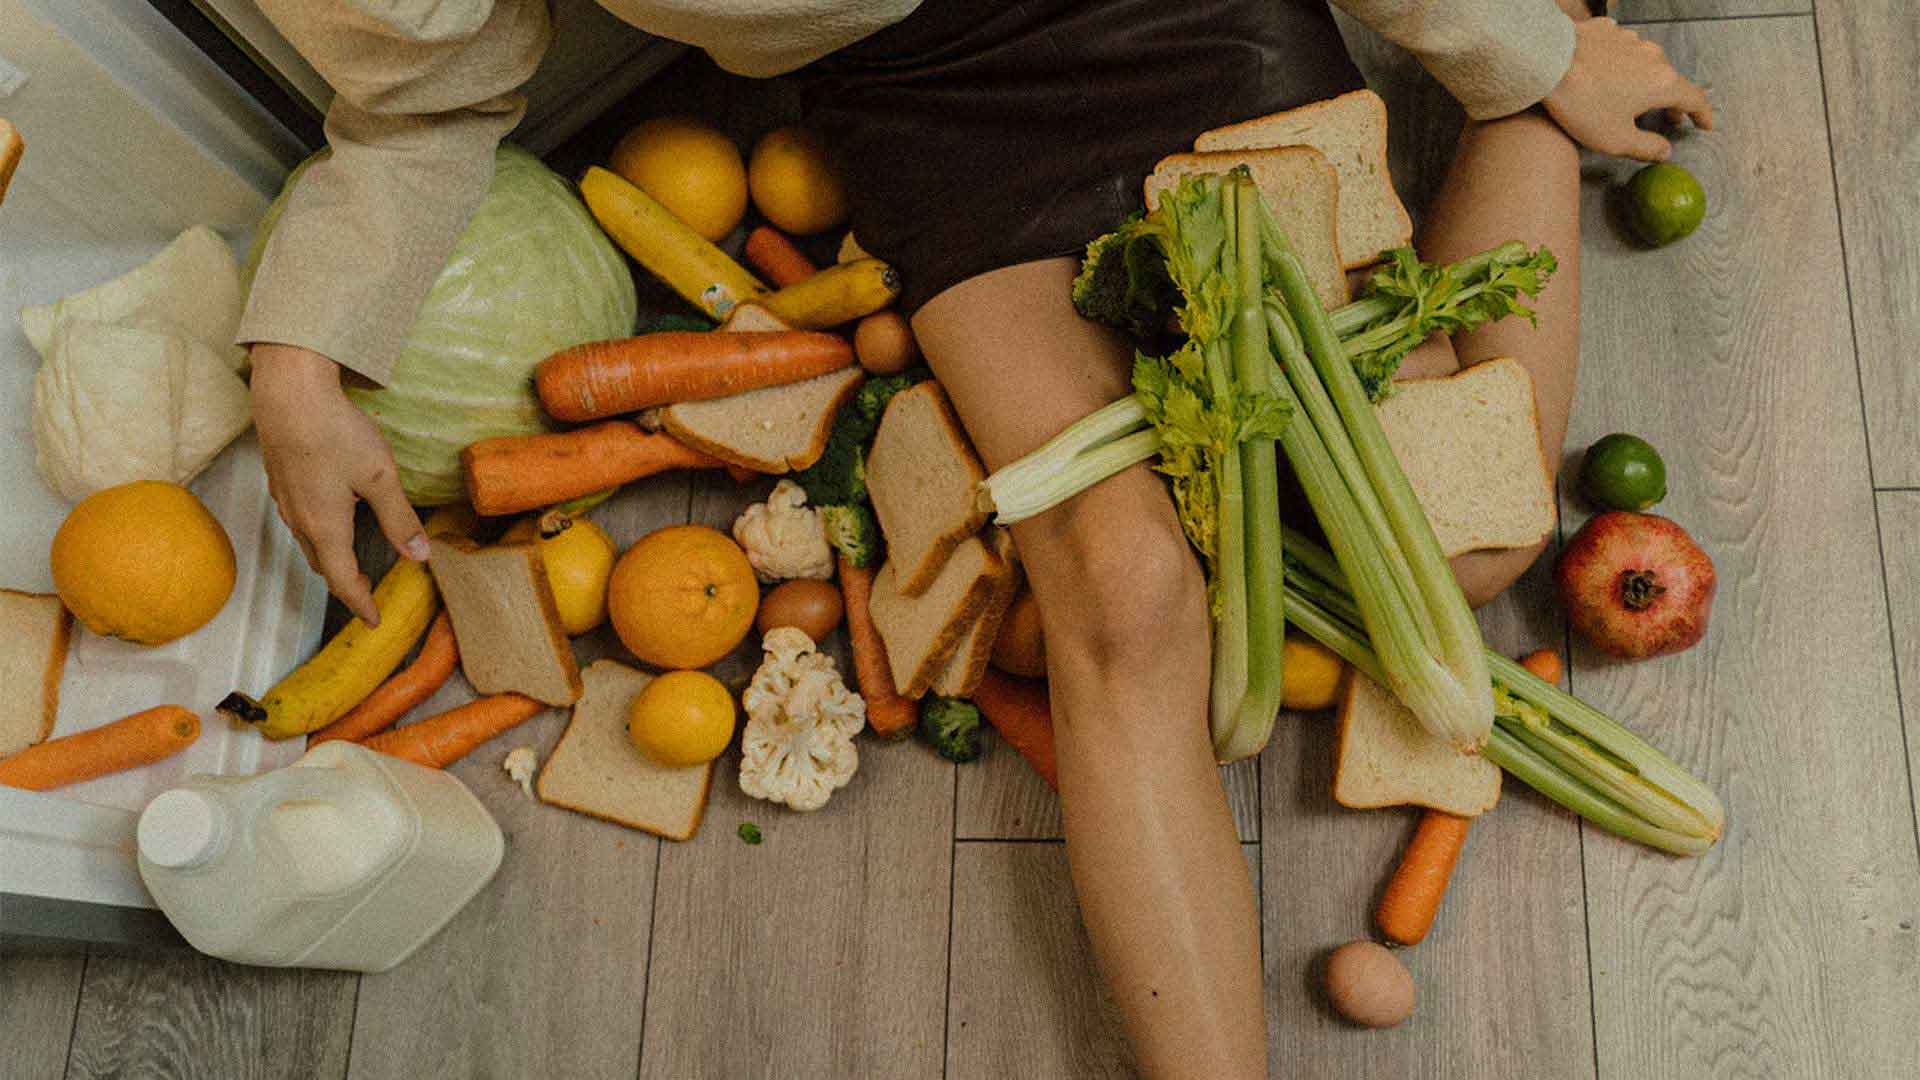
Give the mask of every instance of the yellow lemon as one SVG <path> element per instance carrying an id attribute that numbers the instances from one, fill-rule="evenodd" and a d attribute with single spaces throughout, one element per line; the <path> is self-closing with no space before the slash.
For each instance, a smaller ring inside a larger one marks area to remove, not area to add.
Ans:
<path id="1" fill-rule="evenodd" d="M 628 730 L 631 741 L 649 759 L 668 767 L 690 767 L 710 762 L 724 752 L 731 741 L 736 722 L 733 698 L 720 681 L 702 671 L 671 671 L 652 680 L 635 699 L 629 709 Z"/>
<path id="2" fill-rule="evenodd" d="M 803 236 L 820 233 L 844 223 L 848 214 L 848 198 L 843 184 L 828 160 L 825 149 L 816 137 L 798 128 L 783 128 L 765 135 L 754 148 L 748 170 L 750 188 L 754 205 L 778 228 L 792 235 Z"/>
<path id="3" fill-rule="evenodd" d="M 744 214 L 748 198 L 747 175 L 738 149 L 726 135 L 703 123 L 688 117 L 665 117 L 645 121 L 628 132 L 615 148 L 609 164 L 612 170 L 648 194 L 695 231 L 710 241 L 719 241 L 735 229 Z"/>
<path id="4" fill-rule="evenodd" d="M 1283 651 L 1283 707 L 1289 710 L 1312 711 L 1328 709 L 1336 704 L 1340 693 L 1345 665 L 1339 657 L 1315 641 L 1290 634 L 1285 639 Z"/>
<path id="5" fill-rule="evenodd" d="M 236 558 L 227 532 L 199 500 L 183 486 L 159 481 L 135 481 L 97 492 L 76 505 L 57 532 L 51 549 L 51 570 L 56 589 L 67 608 L 93 632 L 147 645 L 160 645 L 186 635 L 210 621 L 226 603 L 236 580 Z"/>
<path id="6" fill-rule="evenodd" d="M 538 540 L 541 557 L 565 633 L 576 637 L 595 629 L 606 620 L 608 612 L 608 588 L 616 553 L 614 541 L 602 527 L 588 519 L 551 515 L 546 519 L 526 518 L 517 523 L 502 537 L 508 541 Z"/>

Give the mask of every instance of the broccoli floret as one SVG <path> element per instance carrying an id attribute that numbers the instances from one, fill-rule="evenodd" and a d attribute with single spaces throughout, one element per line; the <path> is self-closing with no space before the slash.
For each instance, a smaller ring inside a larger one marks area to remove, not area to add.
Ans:
<path id="1" fill-rule="evenodd" d="M 1165 254 L 1160 244 L 1152 240 L 1152 231 L 1138 214 L 1123 221 L 1118 229 L 1089 243 L 1081 271 L 1072 286 L 1072 301 L 1081 315 L 1121 330 L 1138 341 L 1152 341 L 1162 334 L 1181 298 L 1168 272 Z"/>
<path id="2" fill-rule="evenodd" d="M 806 491 L 809 502 L 817 506 L 862 504 L 868 499 L 865 478 L 865 452 L 877 429 L 880 419 L 893 395 L 928 376 L 923 368 L 897 375 L 868 379 L 836 415 L 825 451 L 815 464 L 794 474 L 793 478 Z"/>
<path id="3" fill-rule="evenodd" d="M 966 700 L 929 695 L 921 702 L 918 730 L 942 757 L 957 763 L 971 762 L 979 757 L 982 748 L 980 732 L 981 714 L 974 704 Z"/>
<path id="4" fill-rule="evenodd" d="M 828 541 L 842 557 L 855 567 L 866 567 L 878 562 L 882 549 L 881 534 L 874 514 L 867 506 L 859 504 L 822 505 L 820 513 Z"/>
<path id="5" fill-rule="evenodd" d="M 761 831 L 758 826 L 752 823 L 742 822 L 737 829 L 737 834 L 740 840 L 746 844 L 752 846 L 760 845 L 763 839 Z"/>

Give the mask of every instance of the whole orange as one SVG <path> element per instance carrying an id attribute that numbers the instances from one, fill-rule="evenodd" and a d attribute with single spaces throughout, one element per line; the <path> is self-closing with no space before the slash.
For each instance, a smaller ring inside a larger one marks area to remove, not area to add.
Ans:
<path id="1" fill-rule="evenodd" d="M 719 660 L 740 644 L 753 624 L 759 601 L 759 584 L 744 551 L 723 533 L 703 525 L 680 525 L 657 530 L 630 547 L 616 563 L 609 586 L 608 605 L 614 629 L 625 646 L 642 661 L 664 668 L 697 669 Z"/>
<path id="2" fill-rule="evenodd" d="M 612 170 L 634 184 L 710 242 L 724 239 L 740 222 L 748 202 L 748 175 L 739 150 L 727 136 L 710 126 L 690 117 L 664 117 L 647 120 L 626 133 L 609 158 Z"/>
<path id="3" fill-rule="evenodd" d="M 57 532 L 51 549 L 51 569 L 56 590 L 69 610 L 95 633 L 149 645 L 164 644 L 192 632 L 211 620 L 226 603 L 236 580 L 235 555 L 227 532 L 187 488 L 160 481 L 136 481 L 99 491 L 78 503 Z"/>

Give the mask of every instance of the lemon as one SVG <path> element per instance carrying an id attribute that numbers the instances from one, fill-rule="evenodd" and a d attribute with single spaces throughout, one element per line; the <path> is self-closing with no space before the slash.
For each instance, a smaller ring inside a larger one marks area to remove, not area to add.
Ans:
<path id="1" fill-rule="evenodd" d="M 798 128 L 783 128 L 765 135 L 754 148 L 748 170 L 749 184 L 754 205 L 778 228 L 792 235 L 804 236 L 820 233 L 843 223 L 849 212 L 845 188 L 828 160 L 824 147 L 816 137 Z"/>
<path id="2" fill-rule="evenodd" d="M 1666 245 L 1690 235 L 1702 222 L 1706 209 L 1706 195 L 1699 181 L 1686 169 L 1670 163 L 1657 163 L 1639 170 L 1628 182 L 1627 191 L 1629 217 L 1635 232 L 1647 243 L 1656 247 Z"/>
<path id="3" fill-rule="evenodd" d="M 738 148 L 723 133 L 690 117 L 667 117 L 648 120 L 631 129 L 620 141 L 611 156 L 610 168 L 653 198 L 710 242 L 721 240 L 734 230 L 744 215 L 748 197 L 747 176 Z"/>
<path id="4" fill-rule="evenodd" d="M 673 671 L 657 677 L 642 690 L 629 709 L 628 732 L 633 744 L 650 759 L 667 767 L 690 767 L 710 762 L 724 752 L 731 741 L 735 723 L 734 701 L 720 681 L 702 671 Z"/>
<path id="5" fill-rule="evenodd" d="M 615 544 L 607 532 L 596 523 L 583 518 L 561 519 L 564 524 L 553 535 L 541 536 L 541 520 L 530 517 L 521 520 L 501 538 L 505 541 L 537 540 L 544 567 L 565 633 L 576 638 L 603 624 L 608 614 L 608 588 L 616 553 Z"/>
<path id="6" fill-rule="evenodd" d="M 1289 634 L 1285 640 L 1283 650 L 1283 708 L 1297 711 L 1316 711 L 1333 707 L 1337 702 L 1345 665 L 1337 655 L 1314 641 Z"/>

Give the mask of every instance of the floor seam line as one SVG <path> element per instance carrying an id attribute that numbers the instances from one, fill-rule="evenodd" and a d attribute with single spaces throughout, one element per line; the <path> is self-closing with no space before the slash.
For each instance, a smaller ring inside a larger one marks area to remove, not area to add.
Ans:
<path id="1" fill-rule="evenodd" d="M 1681 24 L 1739 22 L 1778 19 L 1809 18 L 1815 16 L 1815 9 L 1811 7 L 1805 11 L 1789 12 L 1769 12 L 1689 16 L 1628 20 L 1618 20 L 1620 25 L 1628 27 L 1653 26 L 1667 26 Z"/>
<path id="2" fill-rule="evenodd" d="M 74 997 L 74 1010 L 69 1032 L 69 1039 L 62 1071 L 62 1076 L 70 1076 L 73 1071 L 73 1055 L 77 1040 L 77 1031 L 81 1013 L 81 1005 L 84 1000 L 86 983 L 93 953 L 92 947 L 82 953 L 82 965 Z"/>
<path id="3" fill-rule="evenodd" d="M 1900 642 L 1892 606 L 1891 583 L 1888 577 L 1884 532 L 1878 499 L 1874 497 L 1873 503 L 1876 543 L 1880 561 L 1881 580 L 1897 719 L 1900 731 L 1910 804 L 1914 807 L 1913 820 L 1916 860 L 1920 860 L 1920 795 L 1916 795 L 1913 748 L 1906 714 L 1900 666 Z"/>
<path id="4" fill-rule="evenodd" d="M 949 1076 L 951 1055 L 953 985 L 953 942 L 956 919 L 957 883 L 958 870 L 957 866 L 959 807 L 959 766 L 953 767 L 952 815 L 950 821 L 949 883 L 949 907 L 946 937 L 946 956 L 945 989 L 943 1000 L 943 1036 L 941 1048 L 941 1075 L 944 1080 Z"/>

